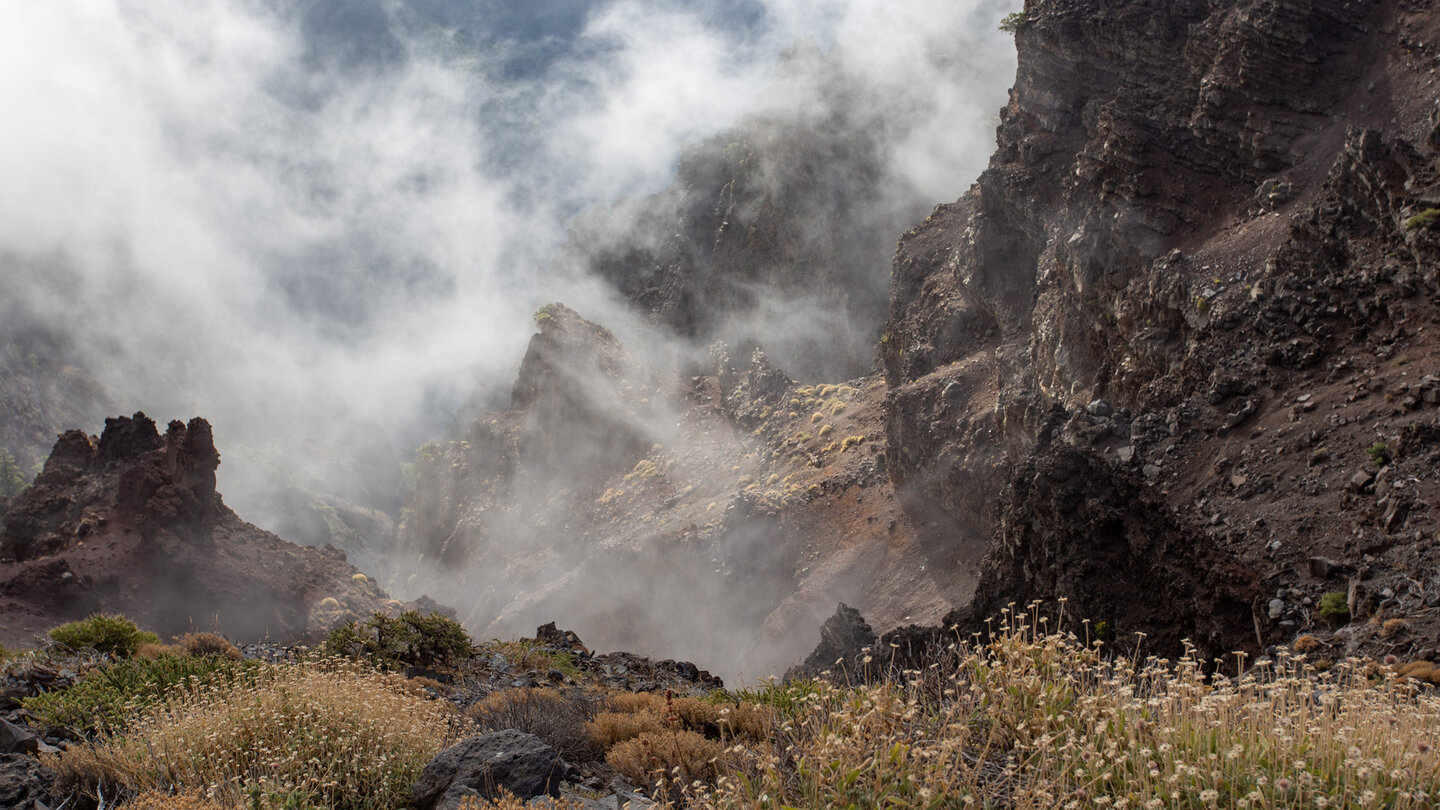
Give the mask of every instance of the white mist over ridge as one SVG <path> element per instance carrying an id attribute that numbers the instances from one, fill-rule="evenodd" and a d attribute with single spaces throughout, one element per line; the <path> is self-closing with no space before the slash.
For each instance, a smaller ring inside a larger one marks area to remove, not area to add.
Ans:
<path id="1" fill-rule="evenodd" d="M 774 84 L 777 55 L 798 41 L 842 50 L 857 80 L 905 90 L 919 119 L 891 149 L 887 181 L 922 207 L 959 197 L 982 167 L 993 146 L 994 117 L 1014 72 L 1013 45 L 995 26 L 1014 0 L 771 0 L 733 5 L 653 0 L 581 4 L 564 35 L 527 34 L 472 30 L 503 7 L 481 2 L 270 3 L 257 0 L 101 0 L 79 4 L 18 0 L 0 5 L 0 190 L 0 297 L 66 336 L 124 413 L 142 409 L 160 421 L 202 415 L 213 422 L 222 457 L 220 490 L 244 518 L 273 527 L 276 519 L 252 484 L 275 471 L 316 486 L 340 487 L 327 461 L 359 438 L 407 458 L 411 447 L 439 431 L 477 385 L 507 392 L 538 306 L 535 273 L 552 259 L 576 212 L 669 185 L 686 146 L 756 114 L 782 117 L 815 104 L 804 83 Z M 602 285 L 578 284 L 564 303 L 625 335 L 644 329 Z"/>

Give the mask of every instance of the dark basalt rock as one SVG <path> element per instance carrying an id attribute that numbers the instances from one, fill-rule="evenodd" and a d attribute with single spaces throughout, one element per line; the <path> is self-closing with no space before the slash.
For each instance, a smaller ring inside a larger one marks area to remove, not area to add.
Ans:
<path id="1" fill-rule="evenodd" d="M 412 789 L 411 807 L 420 810 L 456 810 L 467 796 L 494 801 L 507 792 L 524 801 L 539 796 L 560 797 L 559 786 L 571 773 L 571 769 L 550 746 L 534 735 L 514 730 L 505 730 L 470 737 L 440 752 L 426 767 Z"/>
<path id="2" fill-rule="evenodd" d="M 826 671 L 843 666 L 846 661 L 854 662 L 861 658 L 867 650 L 875 650 L 878 641 L 877 636 L 858 610 L 840 602 L 835 613 L 822 625 L 820 633 L 821 641 L 800 666 L 791 669 L 786 675 L 787 680 L 794 678 L 815 677 Z"/>

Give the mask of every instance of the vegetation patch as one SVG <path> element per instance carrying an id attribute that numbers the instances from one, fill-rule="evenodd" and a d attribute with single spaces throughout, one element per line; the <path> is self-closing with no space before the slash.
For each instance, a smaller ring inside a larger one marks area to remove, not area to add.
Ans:
<path id="1" fill-rule="evenodd" d="M 1406 231 L 1410 231 L 1420 228 L 1425 228 L 1432 227 L 1438 222 L 1440 222 L 1440 208 L 1429 208 L 1410 217 L 1405 223 L 1404 227 Z"/>
<path id="2" fill-rule="evenodd" d="M 454 620 L 439 614 L 423 614 L 417 611 L 407 611 L 394 618 L 378 612 L 363 624 L 351 621 L 333 630 L 323 644 L 325 651 L 333 655 L 366 659 L 383 668 L 398 668 L 406 666 L 430 666 L 450 662 L 470 656 L 472 641 L 462 626 Z"/>
<path id="3" fill-rule="evenodd" d="M 140 630 L 134 622 L 124 616 L 96 613 L 86 619 L 61 625 L 49 631 L 48 636 L 55 644 L 72 651 L 91 649 L 101 653 L 118 657 L 132 657 L 143 644 L 159 644 L 160 638 L 153 633 Z"/>
<path id="4" fill-rule="evenodd" d="M 425 699 L 401 676 L 332 661 L 302 665 L 267 665 L 246 685 L 211 684 L 201 689 L 176 691 L 131 722 L 123 734 L 105 734 L 45 760 L 57 773 L 59 789 L 97 798 L 154 793 L 204 793 L 223 807 L 258 806 L 345 808 L 376 810 L 406 806 L 411 786 L 427 762 L 444 747 L 459 739 L 469 726 L 448 703 Z"/>
<path id="5" fill-rule="evenodd" d="M 544 688 L 523 688 L 496 692 L 468 708 L 465 713 L 483 731 L 514 729 L 533 734 L 548 743 L 564 758 L 572 762 L 596 760 L 602 750 L 588 731 L 587 724 L 594 716 L 594 699 L 579 690 L 566 694 Z"/>
<path id="6" fill-rule="evenodd" d="M 1317 610 L 1319 616 L 1327 621 L 1340 622 L 1348 620 L 1350 616 L 1347 594 L 1341 591 L 1332 591 L 1322 595 L 1318 601 Z"/>
<path id="7" fill-rule="evenodd" d="M 117 661 L 90 671 L 72 687 L 22 699 L 22 706 L 31 716 L 29 722 L 37 727 L 65 729 L 81 735 L 121 729 L 132 714 L 164 699 L 172 690 L 195 691 L 217 686 L 232 686 L 253 678 L 259 667 L 256 662 L 242 662 L 223 656 L 186 657 L 170 654 L 149 659 L 139 658 Z"/>
<path id="8" fill-rule="evenodd" d="M 1282 650 L 1275 659 L 1231 662 L 1229 676 L 1216 673 L 1193 652 L 1176 662 L 1108 656 L 1061 629 L 1047 633 L 1033 616 L 1012 618 L 988 644 L 956 639 L 948 660 L 894 682 L 855 687 L 815 681 L 772 687 L 746 695 L 782 709 L 770 735 L 759 745 L 730 746 L 714 787 L 686 787 L 686 802 L 713 807 L 1009 807 L 1013 808 L 1432 807 L 1440 787 L 1440 698 L 1426 686 L 1399 679 L 1387 667 L 1355 661 L 1339 663 L 1322 674 L 1303 657 Z"/>

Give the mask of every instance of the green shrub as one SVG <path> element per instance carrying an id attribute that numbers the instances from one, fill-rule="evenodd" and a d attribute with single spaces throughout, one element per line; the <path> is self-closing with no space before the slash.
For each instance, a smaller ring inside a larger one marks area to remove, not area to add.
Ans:
<path id="1" fill-rule="evenodd" d="M 471 638 L 457 621 L 438 614 L 423 615 L 417 611 L 408 611 L 395 618 L 378 612 L 363 624 L 351 621 L 331 632 L 323 645 L 328 653 L 356 658 L 364 657 L 381 667 L 424 666 L 450 662 L 470 655 L 472 644 Z"/>
<path id="2" fill-rule="evenodd" d="M 1386 465 L 1391 461 L 1392 457 L 1387 444 L 1382 442 L 1378 442 L 1367 448 L 1367 452 L 1374 464 L 1378 467 L 1382 467 Z"/>
<path id="3" fill-rule="evenodd" d="M 1440 220 L 1440 208 L 1429 208 L 1413 216 L 1407 220 L 1404 226 L 1405 230 L 1408 231 L 1423 227 L 1428 227 L 1435 224 Z"/>
<path id="4" fill-rule="evenodd" d="M 93 649 L 99 652 L 118 657 L 131 657 L 143 644 L 159 644 L 160 638 L 153 633 L 140 630 L 134 622 L 124 616 L 96 613 L 86 619 L 61 625 L 49 631 L 49 636 L 52 641 L 71 650 Z"/>
<path id="5" fill-rule="evenodd" d="M 1013 35 L 1026 25 L 1030 21 L 1027 15 L 1023 10 L 1006 15 L 1001 21 L 999 25 L 999 30 Z"/>
<path id="6" fill-rule="evenodd" d="M 240 682 L 253 675 L 259 665 L 252 661 L 237 661 L 224 656 L 188 657 L 163 655 L 152 659 L 137 658 L 118 661 L 91 671 L 72 687 L 23 699 L 22 707 L 31 714 L 30 723 L 39 728 L 60 728 L 87 735 L 103 729 L 121 729 L 133 714 L 159 701 L 173 688 L 183 684 L 187 690 L 211 684 Z"/>
<path id="7" fill-rule="evenodd" d="M 1323 594 L 1318 603 L 1317 611 L 1320 617 L 1332 621 L 1346 621 L 1350 616 L 1347 595 L 1341 591 L 1334 591 Z"/>

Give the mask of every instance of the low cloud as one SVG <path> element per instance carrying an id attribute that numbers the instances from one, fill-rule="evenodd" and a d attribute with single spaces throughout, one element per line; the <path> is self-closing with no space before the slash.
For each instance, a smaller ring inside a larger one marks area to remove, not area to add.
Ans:
<path id="1" fill-rule="evenodd" d="M 1013 74 L 1013 45 L 994 28 L 1013 0 L 769 0 L 741 3 L 616 0 L 523 11 L 458 0 L 311 0 L 295 5 L 257 0 L 17 0 L 0 5 L 0 193 L 0 288 L 7 304 L 68 335 L 76 353 L 124 411 L 143 410 L 160 420 L 203 415 L 212 420 L 223 455 L 220 488 L 247 519 L 272 523 L 263 502 L 225 482 L 254 482 L 256 455 L 321 479 L 325 450 L 379 437 L 400 455 L 439 430 L 477 386 L 507 390 L 532 327 L 538 270 L 550 263 L 576 213 L 665 188 L 687 146 L 749 117 L 802 115 L 821 102 L 805 82 L 775 82 L 776 56 L 796 43 L 843 51 L 850 79 L 902 100 L 914 115 L 886 148 L 886 203 L 918 214 L 965 191 L 991 150 L 995 115 Z M 624 334 L 643 327 L 600 283 L 578 278 L 565 303 Z"/>

